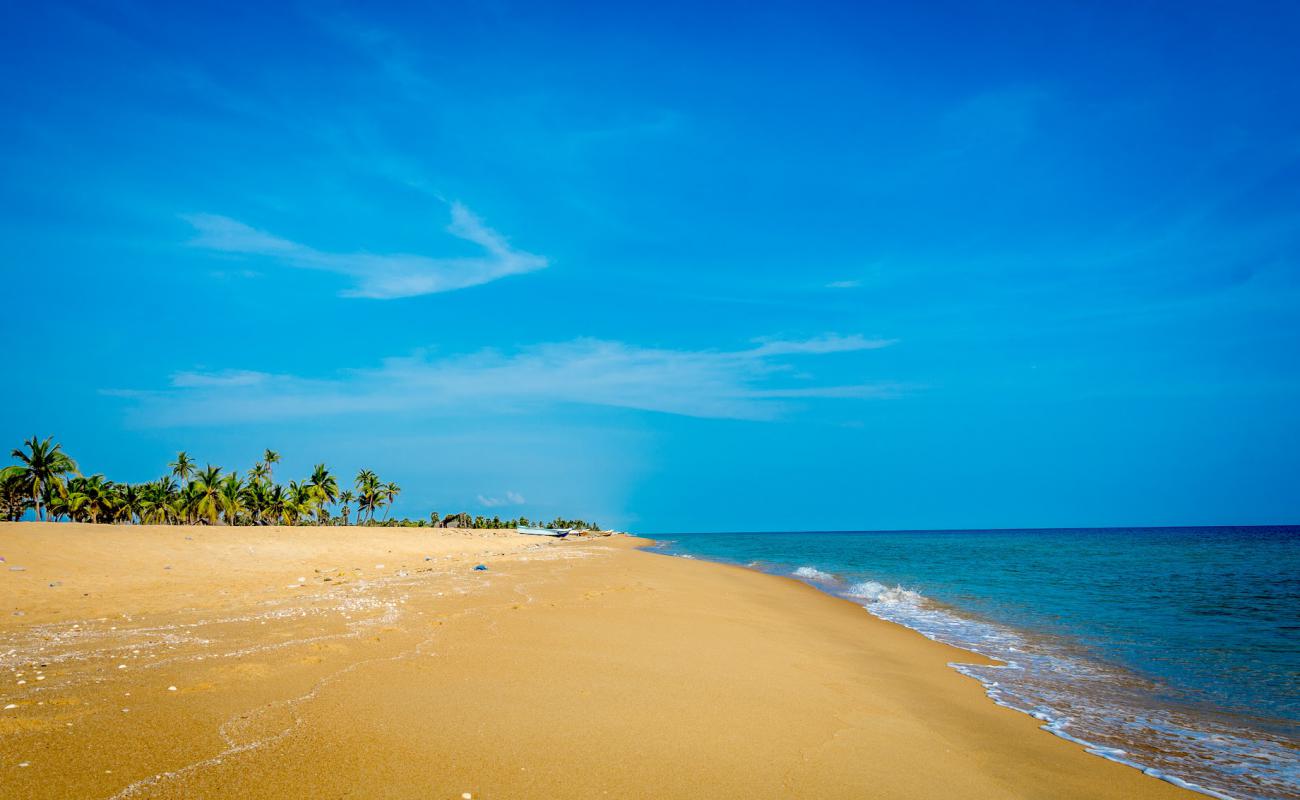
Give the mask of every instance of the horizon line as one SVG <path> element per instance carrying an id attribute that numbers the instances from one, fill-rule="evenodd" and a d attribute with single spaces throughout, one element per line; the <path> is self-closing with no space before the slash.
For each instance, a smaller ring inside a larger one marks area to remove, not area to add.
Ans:
<path id="1" fill-rule="evenodd" d="M 800 530 L 696 531 L 679 531 L 644 533 L 637 531 L 634 535 L 649 538 L 656 536 L 687 535 L 812 534 L 885 533 L 967 533 L 978 532 L 1081 531 L 1142 530 L 1193 530 L 1223 528 L 1300 528 L 1300 522 L 1290 523 L 1208 524 L 1178 525 L 1124 525 L 1043 527 L 1039 526 L 1018 527 L 928 528 Z"/>

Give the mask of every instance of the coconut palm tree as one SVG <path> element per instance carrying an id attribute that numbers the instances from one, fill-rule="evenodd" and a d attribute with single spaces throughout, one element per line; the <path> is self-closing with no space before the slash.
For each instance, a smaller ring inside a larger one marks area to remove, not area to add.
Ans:
<path id="1" fill-rule="evenodd" d="M 273 466 L 281 461 L 281 457 L 279 453 L 271 449 L 265 449 L 262 463 L 266 467 L 268 480 L 273 481 Z"/>
<path id="2" fill-rule="evenodd" d="M 339 500 L 341 507 L 342 525 L 349 526 L 350 503 L 355 499 L 354 493 L 350 490 L 344 490 L 339 493 Z"/>
<path id="3" fill-rule="evenodd" d="M 194 518 L 206 520 L 208 524 L 216 525 L 223 506 L 223 498 L 221 493 L 222 475 L 221 468 L 209 465 L 205 469 L 199 470 L 195 479 L 187 488 L 192 490 L 191 507 Z"/>
<path id="4" fill-rule="evenodd" d="M 23 443 L 27 450 L 15 449 L 10 454 L 21 463 L 0 470 L 0 480 L 15 480 L 33 502 L 37 519 L 45 522 L 46 517 L 42 508 L 42 502 L 48 495 L 64 493 L 66 487 L 64 475 L 79 471 L 75 462 L 63 452 L 61 444 L 51 445 L 52 436 L 40 441 L 34 436 Z"/>
<path id="5" fill-rule="evenodd" d="M 324 524 L 328 516 L 326 505 L 336 502 L 339 490 L 337 480 L 328 470 L 324 463 L 316 465 L 312 475 L 307 482 L 307 486 L 311 492 L 317 508 L 318 524 Z"/>
<path id="6" fill-rule="evenodd" d="M 292 525 L 297 524 L 303 515 L 309 514 L 314 506 L 316 501 L 312 487 L 305 483 L 301 484 L 291 480 L 286 494 L 285 509 L 285 523 Z"/>
<path id="7" fill-rule="evenodd" d="M 375 510 L 381 502 L 380 483 L 376 474 L 367 468 L 358 472 L 355 481 L 357 491 L 358 509 L 358 524 L 361 525 L 372 519 Z"/>
<path id="8" fill-rule="evenodd" d="M 87 477 L 77 477 L 69 481 L 67 494 L 69 510 L 77 521 L 87 521 L 96 525 L 102 516 L 112 514 L 117 500 L 113 483 L 100 473 Z"/>
<path id="9" fill-rule="evenodd" d="M 248 515 L 249 522 L 254 525 L 263 525 L 263 516 L 268 506 L 272 487 L 267 482 L 256 480 L 251 480 L 243 486 L 241 501 Z"/>
<path id="10" fill-rule="evenodd" d="M 244 486 L 243 482 L 235 472 L 223 477 L 220 487 L 221 510 L 226 525 L 236 525 L 245 510 L 243 490 Z"/>
<path id="11" fill-rule="evenodd" d="M 393 503 L 401 491 L 400 486 L 394 482 L 388 482 L 381 487 L 382 504 L 387 508 L 384 520 L 387 521 Z"/>
<path id="12" fill-rule="evenodd" d="M 175 521 L 176 517 L 173 505 L 177 495 L 176 483 L 169 477 L 163 477 L 142 487 L 139 514 L 142 524 L 164 524 Z"/>
<path id="13" fill-rule="evenodd" d="M 186 451 L 180 451 L 177 455 L 176 460 L 168 464 L 172 475 L 182 482 L 186 481 L 195 472 L 196 468 L 194 461 L 188 455 Z"/>
<path id="14" fill-rule="evenodd" d="M 260 482 L 264 481 L 269 482 L 271 477 L 271 469 L 266 463 L 258 461 L 248 472 L 248 478 L 250 482 Z"/>
<path id="15" fill-rule="evenodd" d="M 140 520 L 143 507 L 143 487 L 128 483 L 117 485 L 116 490 L 115 521 L 133 524 Z"/>
<path id="16" fill-rule="evenodd" d="M 179 488 L 171 503 L 173 511 L 173 518 L 180 524 L 196 524 L 198 520 L 197 509 L 199 494 L 198 486 L 194 481 L 190 481 Z"/>
<path id="17" fill-rule="evenodd" d="M 69 496 L 67 490 L 53 495 L 46 498 L 46 511 L 48 519 L 56 522 L 61 521 L 66 517 L 72 518 L 73 514 L 69 504 Z"/>
<path id="18" fill-rule="evenodd" d="M 289 517 L 288 500 L 284 487 L 277 485 L 272 485 L 267 489 L 261 512 L 267 519 L 274 520 L 276 524 L 291 524 Z"/>
<path id="19" fill-rule="evenodd" d="M 14 474 L 7 477 L 0 478 L 0 517 L 6 521 L 19 521 L 31 503 L 31 500 L 18 475 Z"/>

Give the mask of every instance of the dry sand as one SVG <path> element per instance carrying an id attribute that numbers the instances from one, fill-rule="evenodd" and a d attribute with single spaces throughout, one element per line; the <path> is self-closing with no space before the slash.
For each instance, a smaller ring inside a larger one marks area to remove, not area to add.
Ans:
<path id="1" fill-rule="evenodd" d="M 0 798 L 462 798 L 694 798 L 1188 798 L 1197 796 L 1098 757 L 1038 729 L 1032 718 L 993 705 L 976 684 L 945 665 L 975 656 L 933 642 L 790 579 L 637 551 L 631 538 L 555 541 L 514 535 L 409 529 L 123 527 L 0 523 L 0 708 L 0 760 Z"/>

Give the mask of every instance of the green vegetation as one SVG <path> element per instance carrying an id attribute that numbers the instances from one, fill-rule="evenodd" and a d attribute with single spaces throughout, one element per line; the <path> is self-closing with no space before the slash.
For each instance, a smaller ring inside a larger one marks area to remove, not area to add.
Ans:
<path id="1" fill-rule="evenodd" d="M 117 483 L 100 474 L 82 475 L 76 463 L 50 438 L 40 440 L 33 436 L 11 454 L 18 463 L 0 470 L 0 519 L 17 522 L 30 509 L 38 520 L 117 524 L 298 525 L 349 525 L 354 509 L 356 525 L 498 529 L 531 524 L 526 517 L 505 520 L 460 512 L 440 518 L 436 511 L 426 519 L 390 519 L 391 507 L 402 490 L 395 482 L 384 482 L 372 471 L 364 468 L 355 476 L 353 489 L 341 489 L 338 479 L 323 463 L 316 465 L 308 478 L 283 485 L 274 482 L 273 467 L 281 460 L 278 452 L 269 449 L 244 475 L 209 464 L 202 468 L 183 450 L 167 465 L 169 473 L 149 483 Z M 556 518 L 548 527 L 598 529 L 596 523 Z"/>

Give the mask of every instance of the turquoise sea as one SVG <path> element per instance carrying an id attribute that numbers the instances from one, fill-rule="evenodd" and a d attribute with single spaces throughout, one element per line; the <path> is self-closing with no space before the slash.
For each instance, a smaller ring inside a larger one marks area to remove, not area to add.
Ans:
<path id="1" fill-rule="evenodd" d="M 1300 526 L 1265 527 L 1139 528 L 880 532 L 678 533 L 651 535 L 668 554 L 722 561 L 798 578 L 932 638 L 1002 660 L 1004 667 L 954 664 L 954 668 L 983 683 L 991 699 L 1039 718 L 1052 733 L 1083 743 L 1095 754 L 1133 765 L 1156 776 L 1214 796 L 1234 798 L 1300 798 Z"/>

